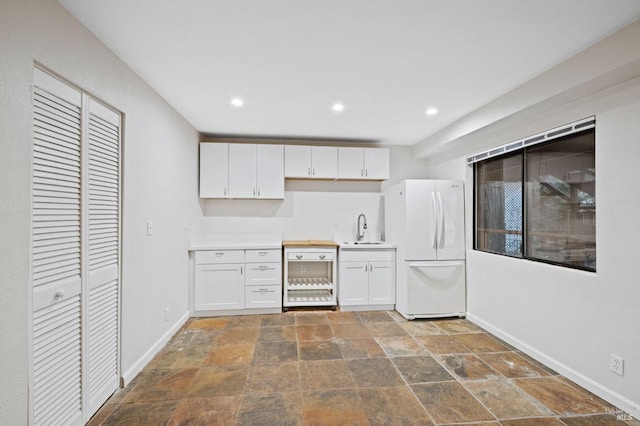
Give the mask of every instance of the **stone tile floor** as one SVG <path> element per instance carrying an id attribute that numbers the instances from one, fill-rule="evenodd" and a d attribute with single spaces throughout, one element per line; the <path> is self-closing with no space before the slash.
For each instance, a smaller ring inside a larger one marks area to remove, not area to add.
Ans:
<path id="1" fill-rule="evenodd" d="M 284 314 L 190 319 L 130 385 L 116 393 L 90 421 L 90 425 L 368 425 L 533 425 L 537 426 L 626 425 L 640 426 L 639 422 L 464 319 L 406 321 L 397 313 L 384 311 L 372 312 L 290 311 Z"/>

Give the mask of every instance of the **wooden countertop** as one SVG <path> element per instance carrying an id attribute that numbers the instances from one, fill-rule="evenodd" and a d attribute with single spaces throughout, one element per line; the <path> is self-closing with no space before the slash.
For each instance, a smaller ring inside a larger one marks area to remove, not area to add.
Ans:
<path id="1" fill-rule="evenodd" d="M 285 247 L 305 247 L 318 246 L 333 247 L 337 247 L 340 245 L 334 241 L 328 240 L 284 240 L 281 244 Z"/>

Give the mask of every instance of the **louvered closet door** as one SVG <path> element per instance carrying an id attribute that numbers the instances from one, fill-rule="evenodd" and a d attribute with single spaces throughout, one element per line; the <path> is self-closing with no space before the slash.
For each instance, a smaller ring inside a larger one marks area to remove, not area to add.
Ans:
<path id="1" fill-rule="evenodd" d="M 33 332 L 32 399 L 33 411 L 32 418 L 33 424 L 82 424 L 81 355 L 82 351 L 81 292 L 81 181 L 82 177 L 81 122 L 81 94 L 37 69 L 34 78 L 33 154 L 32 253 L 33 316 L 32 321 Z"/>
<path id="2" fill-rule="evenodd" d="M 88 403 L 86 420 L 93 414 L 117 388 L 119 383 L 118 358 L 119 266 L 119 230 L 120 158 L 120 115 L 89 98 L 88 105 L 88 202 L 87 267 L 86 288 L 88 293 L 87 306 L 86 343 L 87 347 L 85 369 L 87 397 Z"/>

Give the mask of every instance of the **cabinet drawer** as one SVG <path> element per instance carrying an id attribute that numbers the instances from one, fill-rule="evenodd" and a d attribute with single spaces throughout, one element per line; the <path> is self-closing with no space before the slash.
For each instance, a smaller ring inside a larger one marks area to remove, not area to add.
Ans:
<path id="1" fill-rule="evenodd" d="M 395 249 L 382 249 L 378 250 L 370 249 L 358 250 L 340 249 L 340 262 L 363 261 L 375 262 L 378 261 L 395 261 Z"/>
<path id="2" fill-rule="evenodd" d="M 286 258 L 290 261 L 333 261 L 335 256 L 335 252 L 289 252 Z"/>
<path id="3" fill-rule="evenodd" d="M 205 264 L 228 263 L 244 263 L 244 250 L 206 250 L 202 251 L 195 251 L 195 264 Z"/>
<path id="4" fill-rule="evenodd" d="M 281 262 L 281 250 L 275 249 L 270 249 L 266 250 L 246 250 L 246 263 L 255 262 Z"/>
<path id="5" fill-rule="evenodd" d="M 245 284 L 248 286 L 281 285 L 282 279 L 282 270 L 281 263 L 252 263 L 246 265 L 246 279 Z"/>
<path id="6" fill-rule="evenodd" d="M 257 308 L 280 307 L 282 306 L 282 300 L 281 287 L 278 285 L 272 285 L 270 286 L 253 286 L 244 288 L 246 292 L 245 297 L 245 308 Z"/>

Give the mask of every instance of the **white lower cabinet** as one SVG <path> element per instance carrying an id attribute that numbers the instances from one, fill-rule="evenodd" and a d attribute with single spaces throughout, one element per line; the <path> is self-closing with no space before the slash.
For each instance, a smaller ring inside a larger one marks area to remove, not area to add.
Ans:
<path id="1" fill-rule="evenodd" d="M 202 316 L 281 312 L 282 304 L 282 275 L 281 250 L 277 249 L 257 250 L 201 250 L 195 252 L 194 284 L 193 299 L 193 316 Z"/>
<path id="2" fill-rule="evenodd" d="M 393 309 L 395 301 L 395 249 L 365 250 L 349 250 L 341 249 L 339 264 L 339 287 L 338 302 L 342 310 L 348 311 L 350 310 Z"/>
<path id="3" fill-rule="evenodd" d="M 195 310 L 199 311 L 206 310 L 244 309 L 245 303 L 243 264 L 207 264 L 196 266 L 195 286 Z"/>

